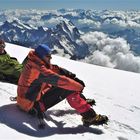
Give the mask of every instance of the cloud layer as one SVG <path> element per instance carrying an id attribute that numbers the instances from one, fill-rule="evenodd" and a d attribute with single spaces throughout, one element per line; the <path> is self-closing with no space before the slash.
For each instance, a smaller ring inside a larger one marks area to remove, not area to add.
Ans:
<path id="1" fill-rule="evenodd" d="M 90 32 L 88 33 L 83 35 L 82 38 L 90 47 L 91 54 L 85 59 L 85 63 L 86 62 L 98 65 L 114 68 L 130 71 L 136 72 L 140 72 L 140 57 L 138 56 L 134 56 L 133 52 L 130 51 L 130 46 L 125 39 L 118 37 L 120 38 L 111 38 L 107 35 L 101 32 Z"/>
<path id="2" fill-rule="evenodd" d="M 100 11 L 93 10 L 73 9 L 60 9 L 58 10 L 0 10 L 0 24 L 6 20 L 10 21 L 17 20 L 21 21 L 22 23 L 26 23 L 34 27 L 41 26 L 45 28 L 54 27 L 63 20 L 65 21 L 68 20 L 72 21 L 77 28 L 82 32 L 84 32 L 82 38 L 90 47 L 91 55 L 87 57 L 84 61 L 95 64 L 114 68 L 131 71 L 136 72 L 140 72 L 140 36 L 140 11 L 112 11 L 108 10 Z M 139 56 L 135 56 L 134 54 L 139 55 Z M 77 42 L 81 42 L 77 40 Z"/>

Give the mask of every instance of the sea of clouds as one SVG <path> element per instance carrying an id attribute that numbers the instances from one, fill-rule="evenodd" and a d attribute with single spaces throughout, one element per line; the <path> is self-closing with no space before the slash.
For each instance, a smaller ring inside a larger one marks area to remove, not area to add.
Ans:
<path id="1" fill-rule="evenodd" d="M 83 35 L 82 38 L 90 47 L 90 50 L 92 54 L 84 60 L 86 62 L 98 65 L 114 68 L 130 71 L 136 72 L 140 72 L 140 57 L 138 56 L 134 56 L 133 52 L 130 50 L 130 46 L 125 39 L 119 37 L 114 39 L 115 38 L 110 38 L 108 35 L 101 32 L 90 32 L 88 33 Z"/>
<path id="2" fill-rule="evenodd" d="M 33 9 L 31 10 L 1 10 L 0 13 L 1 18 L 0 20 L 0 24 L 6 20 L 11 21 L 17 19 L 24 23 L 37 27 L 39 26 L 48 27 L 53 27 L 61 21 L 66 20 L 71 20 L 74 24 L 83 34 L 81 37 L 90 47 L 90 55 L 86 57 L 83 61 L 94 64 L 108 67 L 120 69 L 140 73 L 140 53 L 132 51 L 131 47 L 133 49 L 135 44 L 138 49 L 140 47 L 139 42 L 140 44 L 140 11 L 111 11 L 107 10 L 101 11 L 92 10 L 72 9 L 49 10 L 37 10 Z M 136 38 L 132 36 L 127 34 L 125 36 L 125 30 L 131 30 L 136 33 Z M 124 36 L 122 37 L 115 33 L 121 32 L 119 31 L 123 32 Z M 137 44 L 132 43 L 132 38 L 134 43 L 137 39 Z M 114 37 L 109 34 L 114 32 Z M 48 17 L 45 19 L 41 17 L 47 16 Z M 126 39 L 131 38 L 128 40 Z M 124 37 L 127 36 L 127 38 Z"/>

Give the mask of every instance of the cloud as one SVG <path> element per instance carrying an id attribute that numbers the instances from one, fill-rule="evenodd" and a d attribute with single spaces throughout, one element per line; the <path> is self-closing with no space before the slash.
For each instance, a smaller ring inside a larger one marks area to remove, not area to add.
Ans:
<path id="1" fill-rule="evenodd" d="M 123 30 L 128 29 L 132 29 L 136 31 L 136 32 L 140 32 L 140 24 L 135 21 L 133 21 L 130 19 L 120 20 L 116 18 L 111 18 L 113 19 L 107 19 L 101 24 L 100 28 L 101 30 L 105 30 L 109 31 L 110 29 L 111 32 Z"/>
<path id="2" fill-rule="evenodd" d="M 61 22 L 61 21 L 65 21 L 66 19 L 61 16 L 59 17 L 55 17 L 54 19 L 54 17 L 47 21 L 46 20 L 47 26 L 52 26 L 53 25 L 54 26 Z"/>
<path id="3" fill-rule="evenodd" d="M 107 67 L 114 67 L 112 63 L 111 64 L 111 60 L 110 57 L 104 54 L 100 51 L 96 50 L 98 51 L 93 52 L 93 55 L 90 56 L 85 59 L 86 62 L 92 62 L 93 64 Z"/>
<path id="4" fill-rule="evenodd" d="M 96 29 L 99 28 L 100 28 L 101 24 L 99 21 L 95 21 L 91 19 L 87 19 L 85 18 L 83 19 L 79 19 L 76 21 L 75 22 L 76 25 L 81 28 L 83 27 L 87 27 L 88 26 Z"/>
<path id="5" fill-rule="evenodd" d="M 140 73 L 140 57 L 137 57 L 135 56 L 131 53 L 129 53 L 125 55 L 122 53 L 118 53 L 116 56 L 115 62 L 116 64 L 115 68 L 129 71 L 138 72 Z"/>
<path id="6" fill-rule="evenodd" d="M 101 32 L 91 32 L 86 34 L 84 34 L 81 38 L 90 46 L 90 50 L 91 54 L 83 61 L 94 64 L 103 66 L 115 68 L 124 70 L 136 72 L 140 72 L 140 57 L 138 56 L 134 56 L 134 55 L 130 50 L 130 46 L 125 39 L 118 37 L 120 38 L 111 38 L 107 35 Z"/>

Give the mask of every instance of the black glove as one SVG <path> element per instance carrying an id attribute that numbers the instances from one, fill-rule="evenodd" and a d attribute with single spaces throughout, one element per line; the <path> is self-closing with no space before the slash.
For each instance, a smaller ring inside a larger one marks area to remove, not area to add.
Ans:
<path id="1" fill-rule="evenodd" d="M 63 75 L 64 75 L 72 79 L 73 79 L 77 76 L 75 74 L 63 68 L 60 69 L 60 74 Z"/>
<path id="2" fill-rule="evenodd" d="M 64 75 L 74 80 L 79 83 L 85 87 L 85 83 L 81 80 L 76 77 L 76 74 L 73 73 L 63 68 L 60 69 L 60 74 L 63 75 Z"/>
<path id="3" fill-rule="evenodd" d="M 85 83 L 81 80 L 76 77 L 75 76 L 74 80 L 79 83 L 83 86 L 85 87 Z"/>

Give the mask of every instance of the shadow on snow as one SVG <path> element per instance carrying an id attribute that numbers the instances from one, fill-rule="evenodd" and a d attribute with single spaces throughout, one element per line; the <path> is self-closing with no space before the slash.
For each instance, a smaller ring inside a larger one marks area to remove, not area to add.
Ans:
<path id="1" fill-rule="evenodd" d="M 65 123 L 62 121 L 57 122 L 59 121 L 53 119 L 50 115 L 53 115 L 57 117 L 65 115 L 66 113 L 73 114 L 77 113 L 73 110 L 68 110 L 66 111 L 60 110 L 59 113 L 53 113 L 57 111 L 49 110 L 47 112 L 48 120 L 53 122 L 56 126 L 56 127 L 49 126 L 46 122 L 46 128 L 43 130 L 38 129 L 38 122 L 37 118 L 33 117 L 22 111 L 20 111 L 16 105 L 17 104 L 8 104 L 10 105 L 5 105 L 0 107 L 0 123 L 2 123 L 6 125 L 11 128 L 12 128 L 21 133 L 28 134 L 26 135 L 37 137 L 43 137 L 50 136 L 56 134 L 81 134 L 87 132 L 99 135 L 104 133 L 103 132 L 103 131 L 97 128 L 87 128 L 81 125 L 79 125 L 76 127 L 63 127 Z"/>

